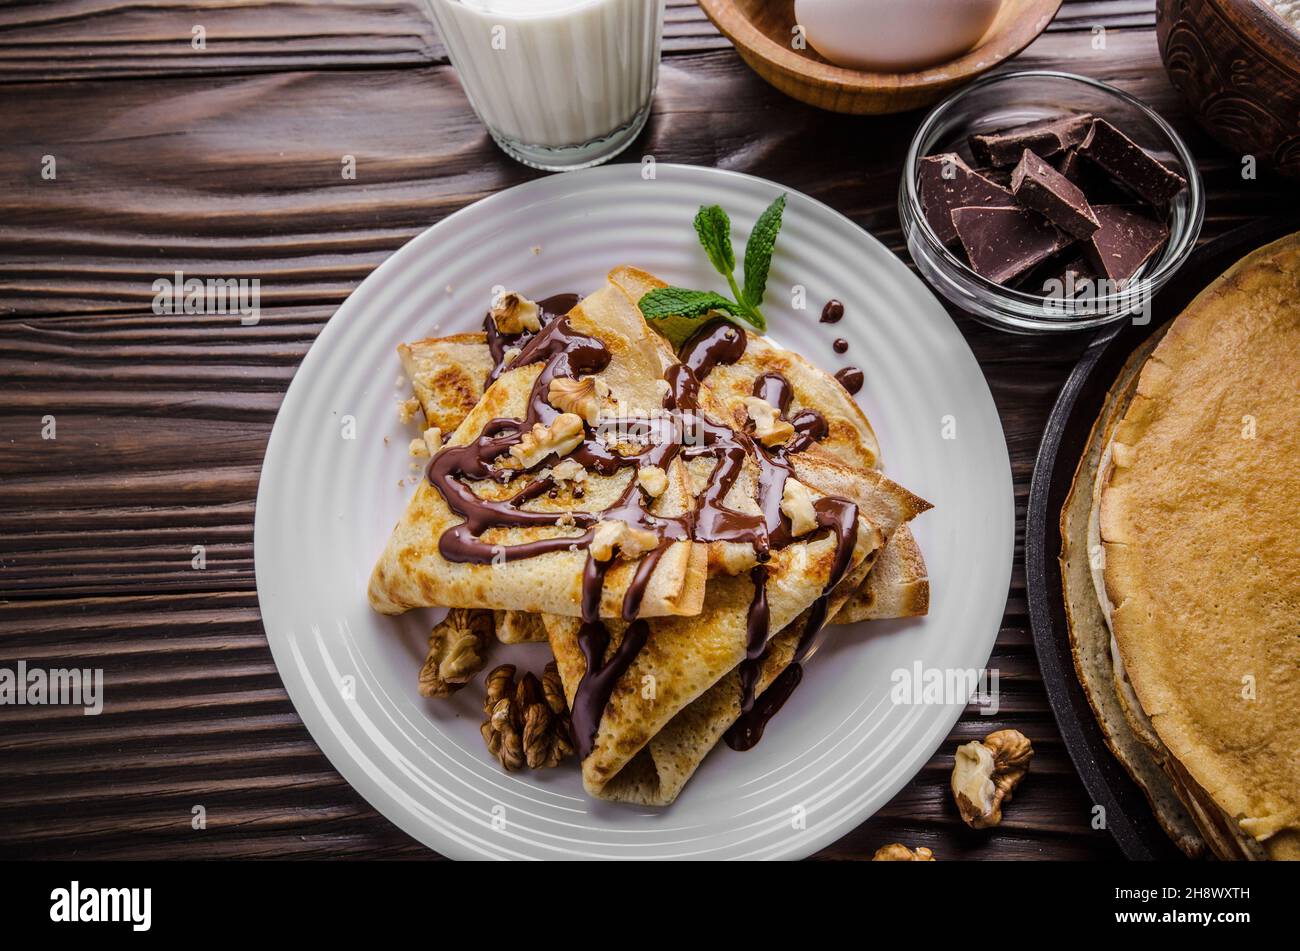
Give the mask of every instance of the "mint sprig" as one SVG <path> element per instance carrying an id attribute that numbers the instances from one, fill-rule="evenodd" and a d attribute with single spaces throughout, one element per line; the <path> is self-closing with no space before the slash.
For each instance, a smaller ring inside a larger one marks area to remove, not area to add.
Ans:
<path id="1" fill-rule="evenodd" d="M 781 227 L 786 195 L 782 194 L 767 207 L 756 221 L 745 247 L 743 287 L 738 284 L 735 274 L 735 256 L 731 240 L 730 221 L 725 211 L 718 205 L 702 206 L 695 216 L 694 227 L 712 265 L 727 281 L 733 298 L 714 292 L 673 287 L 659 288 L 644 295 L 638 303 L 645 317 L 654 321 L 672 318 L 698 319 L 712 312 L 723 313 L 735 322 L 745 322 L 761 333 L 766 331 L 766 320 L 759 308 L 764 296 L 776 239 Z"/>

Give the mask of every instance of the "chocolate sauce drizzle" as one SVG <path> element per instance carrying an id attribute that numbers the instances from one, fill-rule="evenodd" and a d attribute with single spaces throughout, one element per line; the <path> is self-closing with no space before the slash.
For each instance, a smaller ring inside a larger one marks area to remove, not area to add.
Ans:
<path id="1" fill-rule="evenodd" d="M 613 518 L 655 533 L 660 543 L 638 561 L 619 611 L 627 626 L 611 654 L 610 632 L 599 616 L 605 576 L 613 561 L 598 562 L 589 552 L 583 570 L 578 642 L 587 664 L 571 705 L 574 738 L 581 760 L 591 754 L 602 716 L 616 685 L 646 643 L 650 627 L 637 617 L 651 577 L 668 546 L 679 540 L 742 542 L 752 545 L 758 564 L 750 571 L 755 591 L 748 611 L 746 657 L 740 666 L 742 719 L 726 734 L 732 748 L 748 749 L 762 733 L 762 725 L 785 699 L 755 704 L 755 686 L 767 655 L 770 623 L 766 589 L 771 552 L 793 543 L 789 521 L 779 510 L 786 480 L 794 475 L 789 457 L 828 435 L 824 417 L 810 408 L 788 417 L 794 393 L 781 374 L 765 373 L 756 380 L 752 391 L 776 407 L 796 431 L 785 446 L 767 449 L 746 433 L 709 419 L 699 406 L 700 383 L 716 366 L 733 364 L 745 354 L 747 334 L 724 319 L 707 323 L 682 347 L 681 360 L 664 373 L 669 386 L 660 415 L 619 420 L 622 428 L 646 448 L 625 454 L 613 453 L 588 425 L 582 442 L 569 454 L 587 469 L 609 477 L 627 468 L 668 467 L 673 459 L 713 458 L 713 470 L 692 511 L 675 518 L 650 513 L 647 498 L 633 477 L 613 505 L 601 511 L 540 512 L 523 508 L 524 504 L 558 488 L 549 476 L 532 478 L 510 498 L 486 501 L 475 494 L 468 483 L 490 479 L 505 484 L 555 461 L 553 454 L 524 470 L 505 464 L 509 452 L 535 424 L 549 425 L 560 414 L 547 400 L 552 379 L 600 373 L 611 361 L 602 341 L 578 333 L 562 314 L 578 302 L 577 295 L 558 295 L 540 302 L 541 326 L 537 332 L 509 336 L 498 333 L 490 316 L 484 322 L 493 363 L 489 384 L 507 370 L 542 363 L 522 419 L 497 418 L 488 422 L 474 441 L 442 450 L 430 462 L 427 476 L 462 522 L 443 532 L 438 550 L 448 561 L 481 564 L 534 557 L 551 552 L 589 548 L 597 521 Z M 836 551 L 830 578 L 812 607 L 792 666 L 796 667 L 826 617 L 829 592 L 847 572 L 855 545 L 858 506 L 840 497 L 823 497 L 814 504 L 818 529 L 835 537 Z M 504 546 L 483 538 L 492 529 L 564 525 L 578 533 Z M 737 511 L 724 503 L 748 459 L 758 469 L 757 514 Z M 786 695 L 800 679 L 797 672 L 782 681 Z"/>

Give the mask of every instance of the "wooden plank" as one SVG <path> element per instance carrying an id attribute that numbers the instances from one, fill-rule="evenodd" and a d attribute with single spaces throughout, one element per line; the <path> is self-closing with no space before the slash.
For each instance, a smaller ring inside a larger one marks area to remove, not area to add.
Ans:
<path id="1" fill-rule="evenodd" d="M 325 5 L 315 0 L 254 0 L 238 4 L 214 0 L 177 5 L 167 0 L 52 0 L 0 7 L 0 83 L 259 73 L 297 70 L 368 69 L 447 64 L 446 51 L 421 0 L 339 0 Z M 1052 32 L 1154 27 L 1154 0 L 1067 0 L 1049 28 Z M 730 47 L 693 0 L 669 0 L 665 14 L 663 48 L 665 56 Z M 204 27 L 204 49 L 193 48 L 195 26 Z"/>
<path id="2" fill-rule="evenodd" d="M 0 314 L 137 312 L 149 306 L 153 281 L 181 268 L 188 276 L 260 279 L 262 304 L 339 303 L 387 255 L 432 223 L 472 200 L 538 175 L 500 157 L 470 110 L 448 67 L 386 71 L 292 73 L 167 81 L 125 80 L 85 87 L 64 83 L 23 86 L 0 115 L 0 176 L 19 185 L 0 194 Z M 796 104 L 758 79 L 730 51 L 679 56 L 664 64 L 659 95 L 648 130 L 628 155 L 747 170 L 802 190 L 844 211 L 898 251 L 903 250 L 896 209 L 897 174 L 916 116 L 841 117 Z M 1187 120 L 1173 88 L 1152 68 L 1155 42 L 1149 34 L 1125 32 L 1112 36 L 1103 55 L 1081 34 L 1045 35 L 1015 62 L 1024 67 L 1055 65 L 1115 82 L 1158 108 L 1185 132 L 1218 199 L 1211 203 L 1205 233 L 1210 238 L 1248 216 L 1274 213 L 1280 203 L 1295 205 L 1294 190 L 1266 178 L 1242 182 L 1238 157 L 1225 154 Z M 55 156 L 59 178 L 46 182 L 39 177 L 43 155 Z M 356 181 L 341 177 L 346 154 L 357 159 Z"/>

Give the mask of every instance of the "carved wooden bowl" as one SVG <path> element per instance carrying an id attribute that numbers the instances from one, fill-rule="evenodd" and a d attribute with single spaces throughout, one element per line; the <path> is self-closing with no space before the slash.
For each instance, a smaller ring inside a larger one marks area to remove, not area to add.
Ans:
<path id="1" fill-rule="evenodd" d="M 1157 0 L 1157 35 L 1163 61 L 1170 77 L 1204 127 L 1225 147 L 1243 156 L 1252 155 L 1286 175 L 1300 177 L 1300 32 L 1261 0 Z"/>
<path id="2" fill-rule="evenodd" d="M 744 61 L 770 84 L 798 100 L 831 111 L 856 114 L 875 114 L 900 112 L 932 104 L 949 91 L 987 71 L 1025 48 L 1048 26 L 1063 0 L 1005 0 L 989 30 L 974 48 L 950 62 L 907 73 L 870 72 L 835 66 L 810 47 L 796 50 L 790 42 L 796 22 L 793 0 L 699 0 L 700 6 L 716 26 L 732 41 Z"/>

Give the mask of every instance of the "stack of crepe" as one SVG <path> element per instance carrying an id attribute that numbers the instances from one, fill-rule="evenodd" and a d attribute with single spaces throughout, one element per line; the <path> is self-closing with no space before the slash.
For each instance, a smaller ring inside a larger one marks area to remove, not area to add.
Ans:
<path id="1" fill-rule="evenodd" d="M 626 497 L 638 466 L 585 474 L 581 498 L 566 491 L 529 495 L 518 509 L 577 517 L 545 524 L 486 528 L 482 540 L 502 548 L 542 542 L 546 551 L 489 565 L 448 558 L 440 539 L 463 521 L 429 479 L 422 480 L 373 572 L 370 603 L 383 614 L 430 606 L 492 609 L 501 642 L 548 641 L 580 730 L 580 707 L 597 697 L 590 737 L 577 737 L 584 785 L 595 798 L 662 806 L 672 802 L 703 759 L 742 715 L 742 698 L 757 699 L 777 677 L 808 655 L 814 635 L 828 616 L 834 623 L 925 614 L 930 593 L 923 558 L 906 523 L 930 505 L 880 474 L 876 439 L 860 408 L 837 381 L 796 355 L 735 327 L 744 351 L 734 362 L 718 362 L 698 384 L 698 411 L 713 425 L 744 433 L 747 401 L 763 374 L 780 373 L 792 394 L 784 418 L 815 409 L 827 423 L 820 439 L 786 455 L 791 475 L 816 503 L 833 501 L 855 516 L 852 544 L 842 552 L 836 532 L 810 531 L 772 549 L 765 566 L 765 641 L 756 659 L 752 637 L 758 555 L 748 540 L 696 540 L 697 531 L 667 533 L 656 552 L 614 559 L 604 574 L 598 605 L 582 597 L 591 555 L 583 546 L 545 543 L 582 534 L 582 518 Z M 398 348 L 428 425 L 449 434 L 445 447 L 476 445 L 496 420 L 523 418 L 543 364 L 507 351 L 504 362 L 496 358 L 484 332 L 424 340 Z M 639 312 L 635 302 L 661 282 L 644 272 L 623 266 L 565 315 L 568 331 L 600 342 L 609 355 L 608 364 L 594 374 L 602 384 L 606 414 L 641 420 L 665 404 L 666 380 L 682 358 Z M 718 459 L 681 452 L 666 465 L 667 487 L 647 503 L 648 518 L 663 524 L 689 522 L 716 473 Z M 728 510 L 761 518 L 758 468 L 747 457 L 722 501 Z M 510 499 L 546 469 L 510 478 L 463 480 L 481 499 Z M 592 658 L 588 624 L 597 615 L 608 645 Z M 593 693 L 594 679 L 613 681 Z"/>
<path id="2" fill-rule="evenodd" d="M 1112 750 L 1143 790 L 1167 833 L 1189 856 L 1211 853 L 1222 859 L 1300 859 L 1300 477 L 1300 399 L 1300 235 L 1291 235 L 1244 258 L 1201 293 L 1180 316 L 1133 355 L 1109 393 L 1092 432 L 1061 517 L 1063 586 L 1077 671 Z"/>

